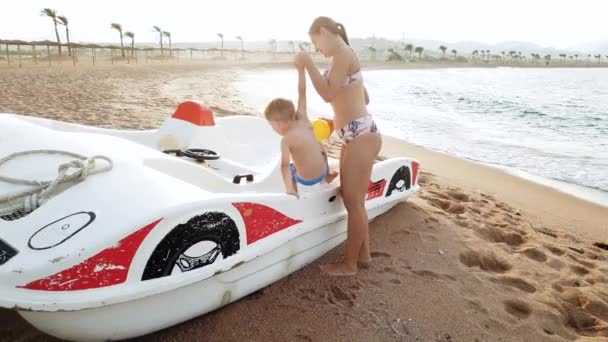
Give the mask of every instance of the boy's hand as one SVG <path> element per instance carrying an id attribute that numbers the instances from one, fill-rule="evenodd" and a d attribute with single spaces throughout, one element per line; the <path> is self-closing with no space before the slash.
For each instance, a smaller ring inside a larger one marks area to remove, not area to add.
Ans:
<path id="1" fill-rule="evenodd" d="M 295 55 L 294 60 L 295 63 L 298 68 L 300 67 L 304 68 L 308 62 L 312 60 L 310 56 L 306 50 L 301 50 Z"/>

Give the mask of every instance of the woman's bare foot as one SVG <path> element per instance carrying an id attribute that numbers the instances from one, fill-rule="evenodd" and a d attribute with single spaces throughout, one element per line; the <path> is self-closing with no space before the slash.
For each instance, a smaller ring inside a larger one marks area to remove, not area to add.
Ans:
<path id="1" fill-rule="evenodd" d="M 357 266 L 351 266 L 343 262 L 338 262 L 336 263 L 328 264 L 320 266 L 321 270 L 329 275 L 334 276 L 349 276 L 357 274 Z"/>
<path id="2" fill-rule="evenodd" d="M 337 177 L 339 173 L 336 171 L 329 171 L 325 178 L 325 182 L 329 184 L 330 183 Z"/>
<path id="3" fill-rule="evenodd" d="M 371 262 L 372 262 L 371 258 L 367 259 L 362 259 L 358 260 L 357 264 L 359 268 L 361 268 L 366 269 L 371 267 Z"/>

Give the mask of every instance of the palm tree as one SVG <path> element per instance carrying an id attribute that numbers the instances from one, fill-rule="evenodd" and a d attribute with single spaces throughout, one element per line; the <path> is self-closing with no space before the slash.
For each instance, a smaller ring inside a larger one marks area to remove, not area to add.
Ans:
<path id="1" fill-rule="evenodd" d="M 485 60 L 485 50 L 481 50 L 481 55 L 482 55 L 481 59 L 484 60 Z"/>
<path id="2" fill-rule="evenodd" d="M 371 59 L 373 60 L 377 59 L 376 58 L 377 49 L 376 48 L 372 46 L 368 46 L 368 50 L 370 51 Z"/>
<path id="3" fill-rule="evenodd" d="M 169 42 L 169 46 L 170 56 L 172 56 L 172 40 L 171 33 L 167 31 L 163 31 L 163 36 L 168 38 Z"/>
<path id="4" fill-rule="evenodd" d="M 128 31 L 124 33 L 124 35 L 132 40 L 131 45 L 131 57 L 133 57 L 134 53 L 134 33 L 129 31 Z"/>
<path id="5" fill-rule="evenodd" d="M 114 29 L 118 31 L 120 35 L 121 45 L 121 51 L 123 59 L 125 57 L 123 41 L 123 36 L 122 27 L 120 24 L 116 23 L 112 23 L 111 25 L 111 29 Z"/>
<path id="6" fill-rule="evenodd" d="M 442 46 L 439 47 L 439 48 L 442 52 L 443 55 L 442 58 L 445 59 L 445 55 L 447 48 L 447 47 L 442 45 Z"/>
<path id="7" fill-rule="evenodd" d="M 579 55 L 578 54 L 574 54 L 576 64 L 577 62 L 578 64 L 578 59 Z"/>
<path id="8" fill-rule="evenodd" d="M 504 61 L 506 53 L 505 51 L 501 51 L 501 54 Z"/>
<path id="9" fill-rule="evenodd" d="M 61 24 L 61 25 L 65 26 L 66 32 L 66 38 L 68 46 L 68 55 L 70 56 L 72 55 L 70 43 L 69 32 L 68 23 L 68 19 L 64 16 L 63 15 L 57 17 Z"/>
<path id="10" fill-rule="evenodd" d="M 491 52 L 490 50 L 486 50 L 486 55 L 488 63 L 490 60 Z"/>
<path id="11" fill-rule="evenodd" d="M 163 43 L 163 33 L 162 29 L 158 26 L 153 26 L 153 28 L 156 32 L 160 33 L 159 34 L 160 41 L 161 55 L 164 56 Z"/>
<path id="12" fill-rule="evenodd" d="M 394 48 L 389 48 L 387 51 L 389 54 L 387 61 L 398 61 L 403 62 L 403 57 L 399 54 L 396 52 Z"/>
<path id="13" fill-rule="evenodd" d="M 600 54 L 599 54 L 594 57 L 598 59 L 598 64 L 601 64 L 601 59 L 602 55 Z"/>
<path id="14" fill-rule="evenodd" d="M 424 50 L 424 47 L 416 47 L 414 51 L 419 55 L 419 61 L 421 58 L 422 54 Z"/>
<path id="15" fill-rule="evenodd" d="M 294 41 L 290 40 L 289 42 L 288 40 L 288 45 L 292 47 L 292 51 L 295 56 L 295 46 Z"/>
<path id="16" fill-rule="evenodd" d="M 218 33 L 216 34 L 221 40 L 221 55 L 223 58 L 224 44 L 224 35 L 222 33 Z"/>
<path id="17" fill-rule="evenodd" d="M 412 58 L 412 52 L 414 48 L 415 47 L 411 44 L 406 44 L 404 48 L 404 50 L 409 52 L 409 60 L 413 59 Z"/>
<path id="18" fill-rule="evenodd" d="M 241 45 L 242 58 L 244 58 L 244 45 L 242 36 L 236 36 L 236 39 L 240 41 Z"/>
<path id="19" fill-rule="evenodd" d="M 451 52 L 454 56 L 455 60 L 457 56 L 457 50 L 456 49 L 452 49 Z"/>
<path id="20" fill-rule="evenodd" d="M 565 63 L 567 55 L 563 53 L 561 54 L 559 54 L 559 56 L 562 60 L 562 63 Z"/>
<path id="21" fill-rule="evenodd" d="M 547 66 L 548 64 L 549 66 L 552 57 L 549 53 L 548 55 L 545 55 L 544 58 Z"/>
<path id="22" fill-rule="evenodd" d="M 52 19 L 53 21 L 56 36 L 57 44 L 58 42 L 59 55 L 61 56 L 62 54 L 61 43 L 57 27 L 58 22 L 57 21 L 58 17 L 57 19 L 56 11 L 49 8 L 44 8 L 41 12 L 41 16 L 46 16 Z"/>
<path id="23" fill-rule="evenodd" d="M 272 51 L 273 53 L 273 57 L 276 57 L 277 46 L 277 42 L 276 39 L 273 39 L 269 41 L 269 43 L 271 46 Z"/>

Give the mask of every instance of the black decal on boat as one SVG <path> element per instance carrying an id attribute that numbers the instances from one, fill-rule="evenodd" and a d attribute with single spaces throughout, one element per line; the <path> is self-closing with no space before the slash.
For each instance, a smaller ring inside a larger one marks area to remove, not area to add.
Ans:
<path id="1" fill-rule="evenodd" d="M 225 213 L 217 212 L 208 212 L 190 219 L 185 223 L 176 226 L 161 240 L 152 253 L 146 265 L 142 276 L 142 280 L 154 279 L 171 275 L 177 266 L 181 272 L 188 272 L 212 264 L 220 256 L 226 258 L 236 253 L 240 248 L 240 235 L 235 222 Z M 189 249 L 194 248 L 201 243 L 207 243 L 206 253 L 202 253 L 199 248 L 196 256 L 187 255 Z"/>
<path id="2" fill-rule="evenodd" d="M 0 265 L 3 265 L 16 255 L 18 254 L 18 251 L 7 243 L 1 239 L 0 240 Z"/>
<path id="3" fill-rule="evenodd" d="M 96 216 L 94 212 L 86 212 L 83 211 L 74 213 L 59 219 L 41 228 L 31 236 L 28 242 L 28 246 L 32 249 L 37 250 L 43 250 L 55 247 L 63 243 L 68 240 L 88 226 L 95 220 Z"/>
<path id="4" fill-rule="evenodd" d="M 389 197 L 393 191 L 400 191 L 402 192 L 411 188 L 411 175 L 410 168 L 406 166 L 402 166 L 398 168 L 390 180 L 386 197 Z"/>

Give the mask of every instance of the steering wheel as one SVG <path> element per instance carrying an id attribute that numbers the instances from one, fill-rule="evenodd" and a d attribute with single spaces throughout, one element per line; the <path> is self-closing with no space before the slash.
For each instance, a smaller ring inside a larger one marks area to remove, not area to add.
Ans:
<path id="1" fill-rule="evenodd" d="M 206 149 L 187 149 L 182 152 L 184 156 L 194 159 L 198 161 L 212 160 L 216 160 L 220 158 L 220 155 L 218 154 L 214 151 Z"/>
<path id="2" fill-rule="evenodd" d="M 214 151 L 206 149 L 188 149 L 184 150 L 167 150 L 162 152 L 169 154 L 174 154 L 178 157 L 185 156 L 197 160 L 197 161 L 216 160 L 220 158 L 220 155 Z"/>

